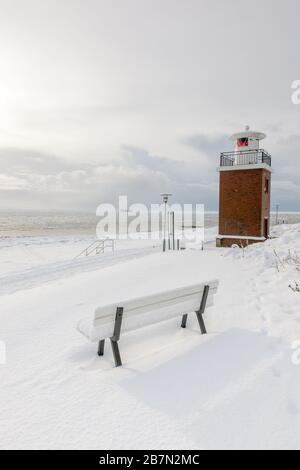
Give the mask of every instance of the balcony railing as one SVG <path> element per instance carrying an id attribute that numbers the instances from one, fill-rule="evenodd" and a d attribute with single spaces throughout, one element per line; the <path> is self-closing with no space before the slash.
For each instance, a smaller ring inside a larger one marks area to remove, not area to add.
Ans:
<path id="1" fill-rule="evenodd" d="M 271 166 L 272 159 L 270 154 L 262 149 L 257 150 L 249 150 L 243 151 L 227 152 L 221 153 L 220 160 L 220 166 L 225 167 L 239 165 L 265 164 Z"/>

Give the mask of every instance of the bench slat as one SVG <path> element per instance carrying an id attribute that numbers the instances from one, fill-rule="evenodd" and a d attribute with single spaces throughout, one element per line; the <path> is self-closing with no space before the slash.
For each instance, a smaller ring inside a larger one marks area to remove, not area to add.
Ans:
<path id="1" fill-rule="evenodd" d="M 77 329 L 89 339 L 94 342 L 111 337 L 113 334 L 116 308 L 122 306 L 124 309 L 124 314 L 122 326 L 122 332 L 132 331 L 142 327 L 168 320 L 186 314 L 191 313 L 199 309 L 200 304 L 204 289 L 204 284 L 195 286 L 192 286 L 149 296 L 125 302 L 102 307 L 98 308 L 95 313 L 94 321 L 86 320 L 79 322 Z M 213 306 L 213 297 L 217 290 L 218 281 L 204 283 L 210 286 L 210 289 L 207 301 L 207 307 Z"/>
<path id="2" fill-rule="evenodd" d="M 199 309 L 199 307 L 203 293 L 203 291 L 191 295 L 174 299 L 170 299 L 160 303 L 152 303 L 129 310 L 127 309 L 125 304 L 124 311 L 124 315 L 127 318 L 139 318 L 148 314 L 153 316 L 156 311 L 163 312 L 164 310 L 172 312 L 175 317 L 178 312 L 181 314 L 190 313 Z M 119 305 L 114 304 L 109 307 L 109 309 L 105 308 L 106 315 L 94 319 L 93 323 L 95 327 L 100 327 L 100 326 L 114 321 L 116 309 Z M 207 306 L 216 292 L 216 289 L 210 292 Z M 123 306 L 124 304 L 119 304 Z"/>
<path id="3" fill-rule="evenodd" d="M 210 295 L 216 293 L 218 285 L 218 281 L 210 281 L 208 283 L 180 288 L 169 291 L 164 291 L 160 293 L 131 300 L 127 300 L 97 308 L 95 311 L 94 321 L 94 325 L 97 326 L 104 322 L 100 320 L 111 316 L 114 317 L 117 306 L 122 306 L 127 316 L 138 314 L 144 312 L 156 310 L 158 304 L 167 306 L 170 304 L 176 304 L 185 300 L 188 302 L 193 300 L 195 303 L 195 307 L 191 307 L 196 309 L 198 308 L 197 303 L 203 293 L 205 285 L 210 285 Z"/>

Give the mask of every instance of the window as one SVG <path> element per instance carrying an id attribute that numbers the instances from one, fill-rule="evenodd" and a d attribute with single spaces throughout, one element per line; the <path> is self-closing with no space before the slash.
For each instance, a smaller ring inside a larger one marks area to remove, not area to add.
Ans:
<path id="1" fill-rule="evenodd" d="M 267 178 L 265 178 L 265 184 L 264 191 L 267 195 L 269 192 L 269 179 Z"/>
<path id="2" fill-rule="evenodd" d="M 238 148 L 243 147 L 248 147 L 249 143 L 249 139 L 247 138 L 241 138 L 237 140 L 237 146 Z"/>

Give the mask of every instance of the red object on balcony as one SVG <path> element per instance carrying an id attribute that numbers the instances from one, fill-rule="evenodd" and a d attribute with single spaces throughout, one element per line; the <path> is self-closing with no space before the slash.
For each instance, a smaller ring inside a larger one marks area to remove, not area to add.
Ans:
<path id="1" fill-rule="evenodd" d="M 241 138 L 237 140 L 237 146 L 238 148 L 243 147 L 248 147 L 249 143 L 249 139 L 247 138 Z"/>

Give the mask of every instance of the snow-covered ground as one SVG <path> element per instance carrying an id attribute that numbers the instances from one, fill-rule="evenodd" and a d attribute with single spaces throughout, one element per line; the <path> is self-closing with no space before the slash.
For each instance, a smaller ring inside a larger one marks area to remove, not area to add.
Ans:
<path id="1" fill-rule="evenodd" d="M 244 249 L 217 249 L 209 242 L 202 252 L 197 244 L 187 246 L 188 250 L 163 254 L 154 242 L 119 242 L 114 254 L 110 252 L 90 258 L 73 259 L 91 240 L 86 237 L 34 238 L 1 240 L 0 247 L 0 339 L 6 346 L 6 364 L 0 365 L 0 448 L 52 448 L 145 449 L 278 448 L 300 448 L 300 366 L 292 363 L 293 342 L 300 339 L 300 292 L 294 291 L 299 280 L 300 225 L 277 227 L 274 239 Z M 115 369 L 109 346 L 103 359 L 96 356 L 95 345 L 88 342 L 75 330 L 78 320 L 92 315 L 95 307 L 107 303 L 217 277 L 221 280 L 214 307 L 207 310 L 205 319 L 209 335 L 201 336 L 196 321 L 191 314 L 187 330 L 180 329 L 180 318 L 124 335 L 120 342 L 124 364 L 123 368 Z M 207 232 L 207 242 L 214 240 L 215 230 Z"/>

